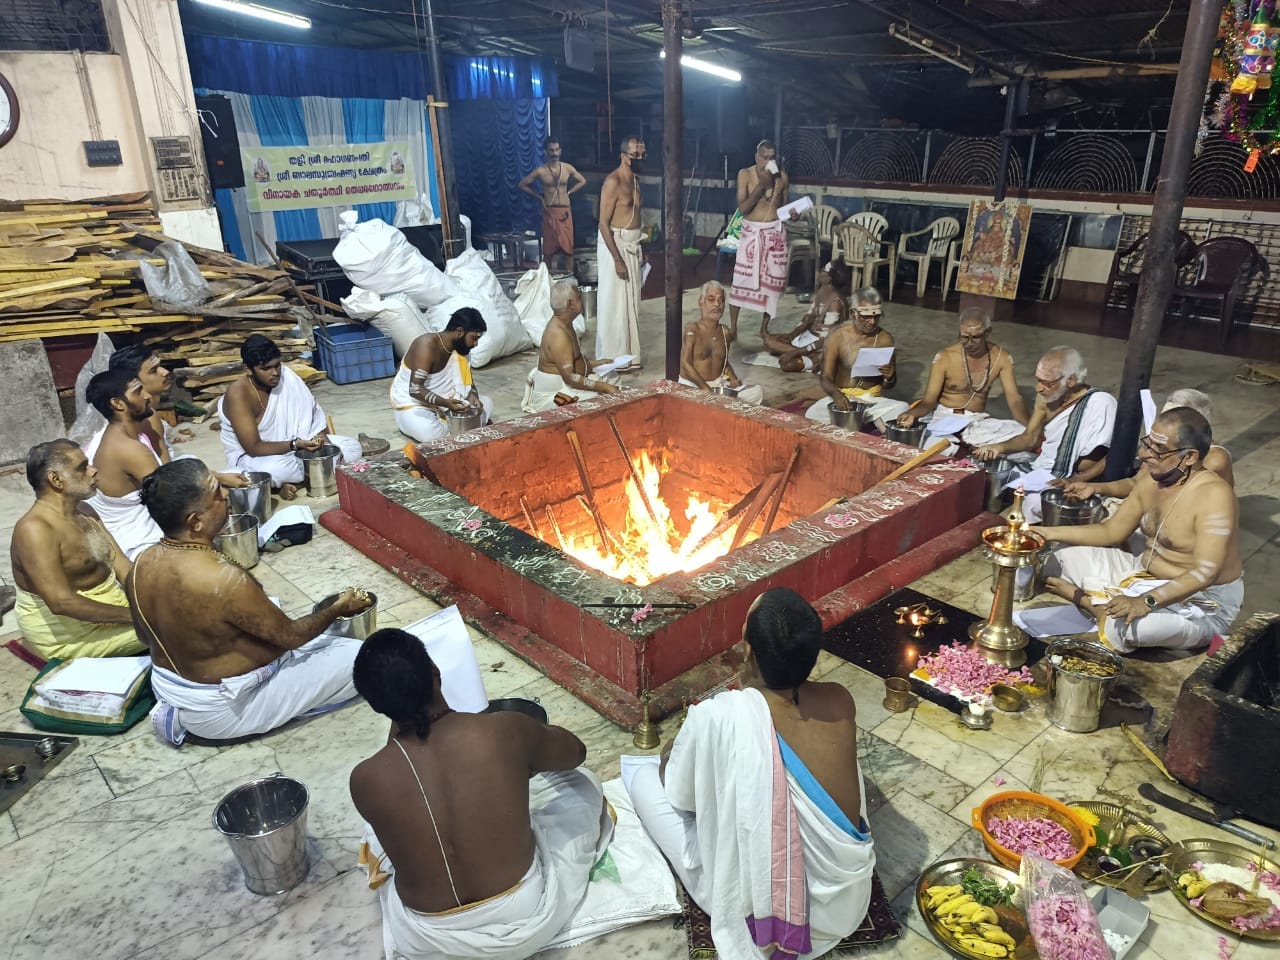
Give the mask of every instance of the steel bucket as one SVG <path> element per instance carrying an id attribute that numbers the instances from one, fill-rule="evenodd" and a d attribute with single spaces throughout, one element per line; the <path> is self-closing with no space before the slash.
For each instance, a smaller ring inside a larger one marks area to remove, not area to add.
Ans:
<path id="1" fill-rule="evenodd" d="M 458 413 L 451 411 L 446 411 L 446 421 L 449 435 L 457 435 L 479 427 L 483 425 L 484 412 L 482 407 L 466 413 Z"/>
<path id="2" fill-rule="evenodd" d="M 231 514 L 221 532 L 214 537 L 214 547 L 231 562 L 246 570 L 253 568 L 259 562 L 259 549 L 258 538 L 259 522 L 253 514 Z"/>
<path id="3" fill-rule="evenodd" d="M 582 315 L 585 320 L 589 321 L 595 319 L 597 314 L 597 287 L 590 285 L 578 287 L 582 304 Z"/>
<path id="4" fill-rule="evenodd" d="M 580 248 L 574 251 L 575 275 L 581 285 L 589 285 L 594 287 L 598 282 L 597 249 L 594 247 Z"/>
<path id="5" fill-rule="evenodd" d="M 377 597 L 371 591 L 368 595 L 372 602 L 366 609 L 356 614 L 337 618 L 325 632 L 364 641 L 376 630 L 377 612 Z M 340 594 L 331 594 L 314 605 L 313 612 L 317 612 L 336 601 Z"/>
<path id="6" fill-rule="evenodd" d="M 861 430 L 865 422 L 866 406 L 852 401 L 850 410 L 840 410 L 835 407 L 835 401 L 830 401 L 827 405 L 830 421 L 832 425 L 856 432 Z"/>
<path id="7" fill-rule="evenodd" d="M 1085 733 L 1098 729 L 1101 711 L 1112 687 L 1124 668 L 1123 658 L 1097 643 L 1081 640 L 1065 639 L 1052 642 L 1048 645 L 1045 659 L 1049 669 L 1049 690 L 1048 719 L 1056 726 L 1067 731 Z M 1114 669 L 1114 676 L 1099 677 L 1067 670 L 1054 662 L 1054 657 L 1072 656 Z"/>
<path id="8" fill-rule="evenodd" d="M 920 423 L 910 427 L 902 427 L 890 422 L 885 427 L 885 435 L 887 439 L 910 446 L 920 448 L 922 445 L 927 425 Z"/>
<path id="9" fill-rule="evenodd" d="M 1084 500 L 1069 500 L 1061 489 L 1050 488 L 1041 492 L 1042 526 L 1060 526 L 1083 525 L 1099 522 L 1105 517 L 1105 509 L 1101 497 L 1094 495 Z"/>
<path id="10" fill-rule="evenodd" d="M 326 498 L 337 494 L 336 467 L 341 454 L 338 447 L 331 444 L 324 444 L 315 451 L 298 451 L 297 456 L 302 461 L 309 496 L 313 498 Z"/>
<path id="11" fill-rule="evenodd" d="M 726 385 L 714 385 L 710 387 L 710 392 L 715 395 L 728 398 L 737 398 L 740 389 Z"/>
<path id="12" fill-rule="evenodd" d="M 244 784 L 227 793 L 214 810 L 213 824 L 226 840 L 244 873 L 245 883 L 249 891 L 262 895 L 282 894 L 298 885 L 307 876 L 306 823 L 309 795 L 304 783 L 278 774 Z"/>
<path id="13" fill-rule="evenodd" d="M 273 511 L 271 491 L 271 473 L 254 471 L 245 473 L 250 482 L 248 486 L 241 488 L 228 488 L 228 500 L 232 514 L 250 514 L 257 519 L 259 526 L 264 525 L 270 517 Z"/>
<path id="14" fill-rule="evenodd" d="M 523 713 L 545 724 L 549 721 L 546 711 L 538 701 L 522 698 L 514 697 L 491 700 L 488 706 L 483 712 L 488 713 L 507 711 Z"/>
<path id="15" fill-rule="evenodd" d="M 1008 459 L 1001 456 L 992 460 L 983 461 L 982 464 L 986 472 L 986 509 L 998 514 L 1003 507 L 1004 487 L 1010 478 L 1013 470 L 1013 463 Z"/>

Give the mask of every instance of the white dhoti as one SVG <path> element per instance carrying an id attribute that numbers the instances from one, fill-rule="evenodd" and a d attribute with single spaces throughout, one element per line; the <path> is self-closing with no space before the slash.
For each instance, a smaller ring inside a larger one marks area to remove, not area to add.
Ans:
<path id="1" fill-rule="evenodd" d="M 863 401 L 868 404 L 867 416 L 882 430 L 884 422 L 896 419 L 910 405 L 902 401 L 881 397 L 879 387 L 870 389 L 846 388 L 841 391 L 849 398 Z M 824 395 L 807 408 L 805 415 L 807 419 L 823 423 L 831 423 L 828 405 L 832 401 L 829 396 Z"/>
<path id="2" fill-rule="evenodd" d="M 640 239 L 642 230 L 613 228 L 613 238 L 629 277 L 623 281 L 617 277 L 612 254 L 602 236 L 598 233 L 597 251 L 598 269 L 597 322 L 595 357 L 600 358 L 615 358 L 631 355 L 636 363 L 641 363 L 642 354 L 638 323 L 643 267 Z"/>
<path id="3" fill-rule="evenodd" d="M 869 906 L 875 857 L 872 839 L 850 823 L 813 776 L 777 738 L 767 704 L 758 690 L 725 692 L 690 709 L 667 762 L 664 785 L 656 766 L 641 766 L 632 779 L 631 794 L 638 816 L 671 863 L 693 900 L 710 915 L 712 937 L 720 956 L 728 958 L 772 957 L 776 945 L 805 958 L 820 956 L 862 924 Z M 865 828 L 865 789 L 861 821 Z"/>
<path id="4" fill-rule="evenodd" d="M 153 668 L 152 687 L 158 702 L 150 717 L 159 737 L 179 746 L 188 732 L 209 740 L 227 740 L 266 733 L 294 719 L 318 715 L 338 708 L 359 697 L 353 685 L 352 667 L 362 642 L 350 638 L 324 634 L 252 672 L 222 680 L 219 684 L 197 684 L 157 665 Z"/>
<path id="5" fill-rule="evenodd" d="M 567 383 L 558 373 L 548 373 L 535 368 L 531 370 L 526 379 L 526 388 L 521 406 L 523 412 L 532 414 L 552 409 L 556 406 L 555 395 L 561 393 L 581 398 L 585 395 L 594 395 L 595 391 L 585 390 Z M 620 386 L 620 379 L 615 373 L 603 378 L 593 373 L 588 373 L 585 379 L 590 383 L 600 382 L 616 386 Z"/>
<path id="6" fill-rule="evenodd" d="M 443 414 L 419 402 L 412 395 L 413 372 L 402 361 L 389 393 L 397 427 L 404 434 L 421 443 L 437 440 L 448 435 L 448 424 Z M 468 361 L 461 354 L 453 352 L 442 369 L 434 373 L 427 373 L 422 380 L 424 393 L 431 393 L 445 399 L 466 401 L 470 395 L 473 383 Z M 479 399 L 484 412 L 483 425 L 492 421 L 493 399 L 482 395 Z"/>
<path id="7" fill-rule="evenodd" d="M 1116 619 L 1103 617 L 1099 621 L 1099 637 L 1119 652 L 1126 653 L 1144 647 L 1159 647 L 1182 650 L 1193 650 L 1207 645 L 1215 635 L 1226 635 L 1240 610 L 1243 597 L 1243 580 L 1239 578 L 1227 584 L 1210 586 L 1188 598 L 1200 603 L 1181 602 L 1153 611 L 1128 624 Z M 1139 595 L 1155 589 L 1167 581 L 1152 578 L 1146 574 L 1141 557 L 1117 547 L 1065 546 L 1052 552 L 1045 563 L 1046 574 L 1060 577 L 1099 599 L 1122 590 L 1130 595 Z"/>
<path id="8" fill-rule="evenodd" d="M 612 833 L 612 821 L 603 806 L 603 789 L 596 777 L 583 767 L 576 770 L 538 774 L 530 780 L 530 820 L 536 847 L 533 861 L 522 879 L 511 889 L 479 903 L 432 914 L 418 912 L 403 905 L 396 890 L 394 874 L 378 888 L 386 960 L 468 960 L 523 960 L 552 943 L 585 898 L 592 868 L 607 849 Z M 361 858 L 389 865 L 373 831 L 367 827 L 363 839 L 368 846 Z"/>
<path id="9" fill-rule="evenodd" d="M 87 501 L 127 558 L 132 561 L 147 547 L 160 541 L 163 535 L 161 530 L 141 502 L 141 490 L 134 490 L 121 497 L 112 497 L 98 490 Z M 160 460 L 152 448 L 147 437 L 144 433 L 138 439 L 156 458 L 156 465 L 160 466 Z M 93 447 L 95 457 L 102 437 L 97 435 Z"/>
<path id="10" fill-rule="evenodd" d="M 759 405 L 764 402 L 764 390 L 759 384 L 748 384 L 744 382 L 738 389 L 736 398 L 743 401 Z M 724 376 L 705 381 L 712 387 L 730 387 L 728 378 Z M 683 385 L 699 389 L 696 384 L 681 376 L 678 382 Z"/>
<path id="11" fill-rule="evenodd" d="M 258 427 L 259 439 L 268 442 L 283 442 L 295 439 L 309 439 L 326 431 L 327 423 L 324 412 L 301 377 L 288 367 L 282 365 L 280 383 L 270 393 Z M 220 434 L 229 471 L 254 471 L 270 473 L 274 486 L 302 483 L 305 474 L 303 463 L 294 452 L 262 456 L 252 456 L 247 453 L 224 411 L 225 396 L 218 401 L 218 411 L 223 420 Z M 351 463 L 361 459 L 362 450 L 358 440 L 338 435 L 326 434 L 327 441 L 340 449 L 343 462 Z"/>

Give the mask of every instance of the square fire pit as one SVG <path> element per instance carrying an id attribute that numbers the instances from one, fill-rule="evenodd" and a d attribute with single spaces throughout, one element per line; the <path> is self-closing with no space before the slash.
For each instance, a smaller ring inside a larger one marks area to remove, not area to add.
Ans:
<path id="1" fill-rule="evenodd" d="M 620 724 L 639 720 L 643 694 L 652 694 L 655 716 L 703 695 L 729 676 L 725 653 L 739 641 L 747 608 L 767 587 L 788 586 L 814 602 L 981 515 L 985 483 L 983 471 L 962 461 L 930 464 L 873 491 L 868 489 L 918 452 L 913 448 L 663 382 L 616 397 L 603 397 L 419 446 L 413 460 L 424 476 L 414 476 L 405 455 L 393 452 L 372 460 L 364 471 L 339 470 L 340 510 L 324 514 L 325 525 L 418 586 L 430 586 L 406 568 L 422 564 L 528 630 L 535 642 L 506 644 Z M 631 533 L 648 522 L 644 498 L 637 496 L 636 472 L 653 485 L 649 501 L 666 531 L 663 563 L 642 556 L 632 583 L 586 564 L 579 556 L 607 565 L 621 555 L 643 551 Z M 933 569 L 974 545 L 977 536 L 966 534 L 963 542 L 915 551 Z M 745 507 L 756 485 L 786 472 L 781 498 Z M 741 509 L 707 551 L 681 556 L 736 505 Z M 600 523 L 592 516 L 569 435 L 580 444 Z M 751 523 L 740 547 L 730 548 L 738 522 Z M 671 562 L 694 564 L 667 574 Z"/>

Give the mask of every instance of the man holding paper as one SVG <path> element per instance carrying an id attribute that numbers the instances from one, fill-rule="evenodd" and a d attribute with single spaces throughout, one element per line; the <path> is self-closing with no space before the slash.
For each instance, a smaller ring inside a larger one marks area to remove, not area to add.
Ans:
<path id="1" fill-rule="evenodd" d="M 756 146 L 754 166 L 740 169 L 737 178 L 737 204 L 743 216 L 741 239 L 736 254 L 732 288 L 729 296 L 730 312 L 729 342 L 737 340 L 739 312 L 744 306 L 762 313 L 761 338 L 767 337 L 770 317 L 777 314 L 777 303 L 787 281 L 787 243 L 785 230 L 779 217 L 779 208 L 787 203 L 789 179 L 776 162 L 776 147 L 770 140 L 763 140 Z"/>
<path id="2" fill-rule="evenodd" d="M 728 329 L 720 323 L 725 308 L 725 293 L 722 285 L 714 280 L 703 284 L 698 304 L 700 311 L 699 321 L 685 328 L 680 364 L 681 370 L 680 383 L 709 392 L 713 386 L 720 387 L 726 386 L 737 390 L 737 398 L 758 405 L 764 400 L 763 389 L 758 385 L 745 385 L 729 362 Z"/>
<path id="3" fill-rule="evenodd" d="M 1150 646 L 1193 651 L 1209 643 L 1213 636 L 1227 634 L 1244 598 L 1239 543 L 1239 503 L 1229 483 L 1203 465 L 1213 440 L 1207 419 L 1188 407 L 1178 407 L 1160 415 L 1138 447 L 1142 468 L 1128 497 L 1110 518 L 1101 523 L 1079 526 L 1033 528 L 1047 539 L 1069 545 L 1053 552 L 1046 562 L 1047 572 L 1046 589 L 1075 603 L 1085 614 L 1097 620 L 1100 639 L 1123 653 Z M 1139 557 L 1122 545 L 1139 528 L 1147 537 L 1147 548 Z"/>
<path id="4" fill-rule="evenodd" d="M 1037 400 L 1025 429 L 1011 438 L 993 442 L 988 438 L 1013 429 L 1009 421 L 984 420 L 966 429 L 965 439 L 976 446 L 972 456 L 983 461 L 1013 454 L 1039 452 L 1032 458 L 1024 457 L 1018 468 L 1024 479 L 1028 495 L 1023 505 L 1027 520 L 1035 524 L 1042 517 L 1039 493 L 1056 478 L 1072 481 L 1088 481 L 1102 474 L 1114 427 L 1117 400 L 1112 396 L 1085 383 L 1087 373 L 1079 352 L 1067 346 L 1058 346 L 1043 355 L 1035 370 Z"/>
<path id="5" fill-rule="evenodd" d="M 779 358 L 778 365 L 785 372 L 812 372 L 821 368 L 823 352 L 829 332 L 848 319 L 852 273 L 848 265 L 842 262 L 832 262 L 819 272 L 818 283 L 810 308 L 796 328 L 784 335 L 765 334 L 764 345 L 766 350 Z"/>
<path id="6" fill-rule="evenodd" d="M 819 399 L 806 412 L 806 418 L 826 423 L 830 421 L 827 406 L 830 399 L 838 410 L 850 410 L 850 398 L 874 400 L 896 383 L 896 370 L 894 337 L 879 326 L 883 310 L 881 296 L 875 288 L 867 287 L 854 293 L 850 322 L 837 326 L 828 334 L 819 381 L 827 396 Z M 890 401 L 882 407 L 877 403 L 872 403 L 867 413 L 878 421 L 901 410 L 901 401 Z"/>
<path id="7" fill-rule="evenodd" d="M 229 508 L 223 487 L 200 461 L 186 457 L 161 466 L 142 482 L 141 501 L 165 536 L 139 556 L 125 583 L 138 635 L 151 646 L 153 661 L 152 687 L 158 701 L 150 716 L 159 736 L 176 746 L 190 733 L 210 741 L 234 740 L 270 731 L 294 719 L 335 710 L 357 697 L 350 672 L 361 641 L 324 633 L 337 618 L 362 612 L 372 602 L 367 592 L 348 589 L 319 610 L 293 621 L 271 602 L 257 580 L 216 551 L 211 540 L 225 525 Z"/>
<path id="8" fill-rule="evenodd" d="M 619 392 L 618 378 L 609 365 L 613 362 L 604 358 L 589 364 L 584 356 L 573 323 L 582 310 L 581 295 L 575 280 L 565 279 L 553 284 L 550 300 L 553 313 L 542 335 L 537 366 L 529 373 L 521 409 L 526 413 L 535 413 L 553 409 L 557 404 L 557 396 L 571 396 L 583 392 L 611 395 Z M 609 368 L 609 373 L 603 375 L 595 371 Z"/>

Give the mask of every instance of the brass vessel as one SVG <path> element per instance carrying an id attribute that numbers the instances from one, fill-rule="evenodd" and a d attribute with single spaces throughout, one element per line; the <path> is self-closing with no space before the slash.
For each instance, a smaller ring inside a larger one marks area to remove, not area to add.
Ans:
<path id="1" fill-rule="evenodd" d="M 1022 507 L 1024 493 L 1020 488 L 1016 491 L 1008 525 L 989 528 L 981 534 L 985 557 L 992 562 L 996 572 L 996 583 L 991 609 L 987 620 L 975 623 L 969 629 L 970 638 L 976 642 L 977 648 L 986 659 L 1012 669 L 1026 664 L 1025 649 L 1029 641 L 1028 634 L 1012 623 L 1012 606 L 1014 601 L 1016 572 L 1019 568 L 1033 566 L 1045 541 L 1044 537 L 1028 529 Z"/>

